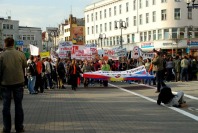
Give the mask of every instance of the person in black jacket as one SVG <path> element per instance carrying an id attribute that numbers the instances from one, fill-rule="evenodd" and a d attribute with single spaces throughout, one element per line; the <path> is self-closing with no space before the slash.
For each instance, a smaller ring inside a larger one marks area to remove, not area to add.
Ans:
<path id="1" fill-rule="evenodd" d="M 171 88 L 167 86 L 163 86 L 158 96 L 157 104 L 160 105 L 161 103 L 165 103 L 163 104 L 176 107 L 181 107 L 181 104 L 186 103 L 186 101 L 185 103 L 183 96 L 184 98 L 184 92 L 180 91 L 175 95 L 172 93 Z"/>

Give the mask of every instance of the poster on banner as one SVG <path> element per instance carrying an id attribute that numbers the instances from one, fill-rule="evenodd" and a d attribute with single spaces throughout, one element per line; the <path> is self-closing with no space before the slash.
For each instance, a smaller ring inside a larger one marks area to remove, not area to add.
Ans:
<path id="1" fill-rule="evenodd" d="M 119 57 L 123 57 L 127 56 L 127 52 L 126 48 L 121 48 L 123 49 L 118 49 L 116 52 L 117 56 Z"/>
<path id="2" fill-rule="evenodd" d="M 72 59 L 76 58 L 74 59 L 85 60 L 83 59 L 91 60 L 92 58 L 92 53 L 88 52 L 87 54 L 85 51 L 86 47 L 81 45 L 73 45 L 71 55 L 71 59 Z"/>
<path id="3" fill-rule="evenodd" d="M 145 66 L 141 66 L 139 67 L 125 71 L 102 71 L 88 72 L 83 73 L 82 77 L 83 76 L 85 78 L 101 79 L 106 80 L 115 81 L 132 80 L 150 79 L 152 79 L 154 78 L 154 75 L 150 75 L 150 74 L 146 72 Z"/>
<path id="4" fill-rule="evenodd" d="M 137 46 L 135 46 L 133 50 L 131 56 L 132 54 L 132 58 L 137 59 L 141 56 L 143 59 L 152 58 L 154 57 L 154 52 L 148 52 L 142 51 L 142 49 Z"/>
<path id="5" fill-rule="evenodd" d="M 97 45 L 95 44 L 86 44 L 85 46 L 84 53 L 87 54 L 92 54 L 93 55 L 98 54 L 97 47 Z"/>
<path id="6" fill-rule="evenodd" d="M 48 52 L 40 52 L 40 57 L 43 58 L 50 57 L 50 53 Z"/>
<path id="7" fill-rule="evenodd" d="M 71 41 L 63 41 L 65 42 L 61 42 L 59 43 L 58 54 L 59 58 L 66 58 L 68 54 L 68 51 L 72 51 L 72 47 L 73 45 Z"/>
<path id="8" fill-rule="evenodd" d="M 30 51 L 31 55 L 36 56 L 40 55 L 39 54 L 39 48 L 33 45 L 29 44 L 30 46 Z"/>

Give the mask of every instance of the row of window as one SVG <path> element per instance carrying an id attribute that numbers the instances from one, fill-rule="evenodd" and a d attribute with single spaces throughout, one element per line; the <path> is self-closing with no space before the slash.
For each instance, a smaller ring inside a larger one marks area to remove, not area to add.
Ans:
<path id="1" fill-rule="evenodd" d="M 95 19 L 96 21 L 98 20 L 98 16 L 100 20 L 104 17 L 104 19 L 108 17 L 107 16 L 111 17 L 112 15 L 116 16 L 117 14 L 117 6 L 114 6 L 113 11 L 113 15 L 112 12 L 112 8 L 106 9 L 104 9 L 103 13 L 102 10 L 98 12 L 95 12 Z M 92 13 L 91 12 L 90 17 L 88 13 L 87 18 L 87 22 L 88 24 L 90 20 L 89 16 L 90 18 L 91 16 L 91 20 L 93 23 L 94 19 L 94 13 Z M 129 3 L 128 1 L 125 5 L 125 12 L 128 12 L 129 10 Z M 133 10 L 136 10 L 137 0 L 133 0 Z M 122 14 L 122 6 L 124 5 L 120 4 L 119 6 L 119 10 L 118 13 L 121 14 Z M 139 8 L 141 9 L 143 4 L 143 0 L 139 0 Z M 146 3 L 145 4 L 146 7 L 149 7 L 149 1 L 151 0 L 145 0 Z M 152 0 L 152 5 L 156 5 L 156 0 Z M 161 0 L 161 3 L 167 3 L 167 0 Z M 181 2 L 181 0 L 175 0 L 175 2 Z M 108 14 L 107 12 L 108 10 Z M 99 13 L 99 16 L 98 15 Z"/>
<path id="2" fill-rule="evenodd" d="M 108 28 L 110 32 L 112 29 L 112 22 L 109 22 L 108 25 L 110 26 L 107 26 L 107 23 L 102 24 L 98 25 L 96 25 L 95 29 L 95 33 L 98 33 L 107 32 L 107 30 Z M 180 20 L 181 18 L 181 9 L 179 8 L 175 8 L 174 11 L 174 19 L 176 20 Z M 167 10 L 165 9 L 163 10 L 161 10 L 161 20 L 163 21 L 167 20 Z M 95 34 L 94 33 L 94 26 L 90 26 L 92 27 L 87 27 L 87 35 L 89 35 L 90 34 L 90 30 L 91 30 L 91 34 Z M 150 21 L 150 15 L 151 14 L 147 13 L 145 15 L 145 22 L 147 25 Z M 152 22 L 156 22 L 156 11 L 153 11 L 152 14 Z M 142 25 L 143 23 L 143 16 L 141 13 L 139 16 L 139 25 Z M 133 16 L 133 26 L 137 26 L 137 16 Z M 190 9 L 188 13 L 188 19 L 192 19 L 192 9 Z M 125 26 L 128 27 L 129 25 L 129 18 L 126 18 L 126 22 Z M 104 27 L 104 32 L 103 30 Z M 100 31 L 99 29 L 100 27 Z M 114 26 L 115 28 L 115 25 Z"/>
<path id="3" fill-rule="evenodd" d="M 140 32 L 139 37 L 140 42 L 145 42 L 149 41 L 162 40 L 162 39 L 166 40 L 173 39 L 171 40 L 177 39 L 181 39 L 181 40 L 185 38 L 184 34 L 186 33 L 185 28 L 173 28 L 171 29 L 162 29 L 154 30 L 150 31 Z M 87 43 L 94 43 L 99 44 L 100 47 L 109 46 L 120 45 L 120 40 L 121 42 L 120 36 L 114 36 L 116 37 L 112 37 L 102 38 L 97 40 L 87 41 Z M 126 44 L 138 42 L 134 40 L 136 39 L 135 34 L 129 34 L 127 35 L 126 36 L 126 40 L 122 39 L 122 41 L 128 43 Z M 198 38 L 198 28 L 194 28 L 194 30 L 193 31 L 189 31 L 187 35 L 188 35 L 189 38 Z"/>
<path id="4" fill-rule="evenodd" d="M 12 38 L 13 38 L 13 35 L 11 34 L 3 34 L 3 40 L 9 37 Z"/>
<path id="5" fill-rule="evenodd" d="M 31 41 L 35 40 L 35 36 L 33 35 L 23 35 L 19 37 L 21 38 L 20 39 L 25 41 L 26 40 L 31 40 Z"/>
<path id="6" fill-rule="evenodd" d="M 3 29 L 14 29 L 14 26 L 11 24 L 3 24 Z"/>

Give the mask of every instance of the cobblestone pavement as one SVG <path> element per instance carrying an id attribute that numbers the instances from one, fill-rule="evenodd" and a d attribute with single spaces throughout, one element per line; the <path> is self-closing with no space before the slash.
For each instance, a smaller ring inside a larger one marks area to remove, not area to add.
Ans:
<path id="1" fill-rule="evenodd" d="M 81 87 L 76 91 L 72 91 L 70 87 L 63 89 L 46 90 L 44 94 L 32 95 L 28 94 L 26 89 L 23 102 L 25 117 L 24 127 L 27 133 L 155 133 L 174 133 L 178 132 L 183 133 L 198 133 L 198 121 L 195 120 L 175 111 L 163 106 L 158 106 L 157 104 L 138 96 L 114 87 L 103 88 L 96 85 L 95 87 L 85 88 Z M 154 89 L 144 86 L 135 84 L 117 83 L 113 82 L 110 84 L 113 84 L 152 99 L 156 101 L 157 95 Z M 174 91 L 184 90 L 184 92 L 195 97 L 198 97 L 198 82 L 180 83 L 171 83 L 166 83 L 171 86 Z M 198 103 L 196 99 L 187 98 L 188 107 L 181 109 L 198 117 Z M 0 115 L 0 131 L 3 127 L 2 122 L 2 115 Z M 14 116 L 14 104 L 12 101 L 12 116 Z M 0 101 L 0 110 L 2 110 L 2 101 Z M 11 130 L 14 132 L 14 125 Z"/>

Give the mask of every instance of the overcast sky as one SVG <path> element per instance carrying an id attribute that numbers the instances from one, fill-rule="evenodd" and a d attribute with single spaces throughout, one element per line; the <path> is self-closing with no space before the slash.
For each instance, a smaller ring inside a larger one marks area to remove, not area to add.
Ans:
<path id="1" fill-rule="evenodd" d="M 39 27 L 45 30 L 45 27 L 50 27 L 48 26 L 54 27 L 58 27 L 56 26 L 65 20 L 63 19 L 67 19 L 71 13 L 76 17 L 80 18 L 84 17 L 84 10 L 86 6 L 101 0 L 0 0 L 0 17 L 8 18 L 7 17 L 7 16 L 11 16 L 12 20 L 19 20 L 19 24 L 20 26 Z"/>

